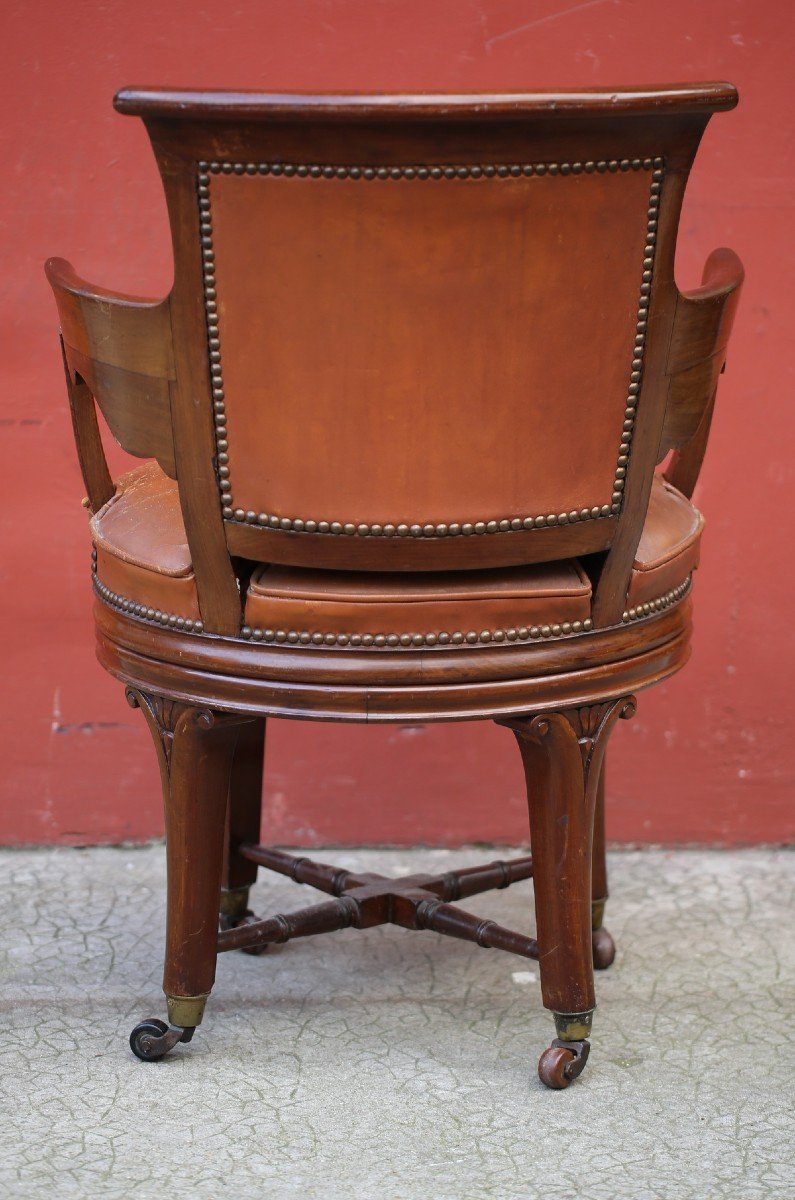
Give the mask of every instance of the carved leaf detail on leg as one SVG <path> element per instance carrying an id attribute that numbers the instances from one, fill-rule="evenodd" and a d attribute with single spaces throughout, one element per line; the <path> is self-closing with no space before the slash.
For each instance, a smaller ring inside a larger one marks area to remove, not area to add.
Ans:
<path id="1" fill-rule="evenodd" d="M 168 697 L 146 692 L 141 689 L 128 686 L 125 693 L 128 704 L 133 708 L 140 708 L 152 734 L 162 770 L 170 772 L 172 753 L 175 739 L 191 722 L 207 731 L 219 725 L 239 725 L 254 719 L 245 715 L 217 713 L 205 707 L 199 707 L 181 702 Z"/>
<path id="2" fill-rule="evenodd" d="M 561 732 L 566 725 L 577 740 L 582 758 L 585 788 L 587 794 L 593 767 L 600 768 L 607 740 L 617 719 L 630 719 L 636 712 L 636 701 L 634 696 L 626 696 L 610 702 L 556 712 L 549 712 L 521 718 L 500 718 L 497 723 L 512 729 L 519 738 L 538 741 L 548 736 L 554 726 Z"/>
<path id="3" fill-rule="evenodd" d="M 591 773 L 596 751 L 600 765 L 606 741 L 617 719 L 630 719 L 636 712 L 636 700 L 632 695 L 609 703 L 589 706 L 567 711 L 564 715 L 569 722 L 579 741 L 586 777 Z"/>

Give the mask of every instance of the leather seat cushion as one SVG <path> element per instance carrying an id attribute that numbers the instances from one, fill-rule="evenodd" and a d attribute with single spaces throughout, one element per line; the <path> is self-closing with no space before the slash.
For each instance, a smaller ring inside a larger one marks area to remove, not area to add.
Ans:
<path id="1" fill-rule="evenodd" d="M 372 637 L 379 644 L 398 644 L 501 640 L 520 628 L 537 626 L 546 635 L 580 629 L 590 618 L 591 584 L 577 561 L 573 560 L 499 570 L 401 575 L 327 571 L 268 566 L 256 569 L 250 584 L 246 606 L 246 623 L 253 629 L 307 635 L 300 640 L 339 641 L 339 635 Z"/>
<path id="2" fill-rule="evenodd" d="M 245 621 L 256 638 L 270 631 L 279 640 L 342 642 L 363 637 L 366 645 L 513 640 L 513 631 L 533 630 L 533 636 L 548 636 L 590 628 L 591 585 L 579 562 L 575 560 L 496 570 L 444 573 L 393 574 L 311 570 L 272 565 L 255 568 L 246 596 Z M 97 554 L 97 577 L 104 592 L 129 602 L 138 615 L 164 614 L 201 626 L 196 583 L 175 483 L 152 461 L 120 477 L 114 497 L 92 518 L 91 526 Z M 634 563 L 627 606 L 631 613 L 679 589 L 697 565 L 703 517 L 684 496 L 658 476 L 652 489 L 648 513 Z"/>
<path id="3" fill-rule="evenodd" d="M 200 616 L 196 584 L 179 501 L 177 484 L 164 474 L 156 462 L 147 462 L 118 479 L 116 494 L 92 518 L 91 527 L 97 554 L 97 574 L 101 583 L 113 593 L 152 609 L 196 621 Z"/>
<path id="4" fill-rule="evenodd" d="M 698 565 L 704 518 L 691 502 L 658 474 L 652 486 L 647 516 L 636 553 L 630 584 L 627 605 L 630 609 L 666 596 L 683 584 Z"/>

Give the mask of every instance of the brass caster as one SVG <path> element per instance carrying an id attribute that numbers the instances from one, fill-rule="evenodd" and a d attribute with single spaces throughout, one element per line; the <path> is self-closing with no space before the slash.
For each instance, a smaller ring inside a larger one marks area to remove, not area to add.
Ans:
<path id="1" fill-rule="evenodd" d="M 129 1042 L 132 1052 L 143 1061 L 159 1061 L 179 1042 L 190 1042 L 196 1028 L 190 1027 L 185 1028 L 170 1026 L 158 1019 L 150 1018 L 138 1024 L 131 1033 Z"/>
<path id="2" fill-rule="evenodd" d="M 604 970 L 611 966 L 615 959 L 616 949 L 613 938 L 605 928 L 601 927 L 592 932 L 593 964 L 596 970 Z"/>
<path id="3" fill-rule="evenodd" d="M 220 929 L 224 931 L 259 922 L 259 918 L 250 910 L 246 909 L 242 915 L 234 917 L 221 913 L 219 919 Z M 264 954 L 268 949 L 268 943 L 260 945 L 242 948 L 242 953 L 254 956 L 258 956 Z"/>
<path id="4" fill-rule="evenodd" d="M 586 1041 L 566 1042 L 556 1038 L 550 1046 L 541 1056 L 538 1066 L 538 1072 L 541 1082 L 550 1089 L 559 1090 L 567 1088 L 582 1072 L 587 1062 L 590 1051 L 590 1043 Z"/>

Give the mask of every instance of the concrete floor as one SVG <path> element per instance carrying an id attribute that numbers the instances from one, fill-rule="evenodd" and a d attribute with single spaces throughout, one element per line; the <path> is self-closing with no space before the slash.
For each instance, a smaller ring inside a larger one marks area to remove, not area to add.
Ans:
<path id="1" fill-rule="evenodd" d="M 549 1093 L 537 1082 L 536 1059 L 553 1034 L 541 1005 L 536 964 L 447 939 L 387 927 L 296 942 L 259 957 L 225 954 L 204 1024 L 193 1041 L 158 1064 L 139 1063 L 126 1048 L 130 1028 L 141 1017 L 164 1014 L 160 990 L 164 868 L 162 847 L 146 848 L 8 852 L 0 855 L 2 1030 L 0 1037 L 0 1197 L 127 1198 L 175 1196 L 325 1200 L 516 1200 L 585 1197 L 589 1200 L 697 1200 L 795 1197 L 795 1063 L 791 1026 L 795 988 L 795 948 L 792 925 L 795 855 L 783 851 L 618 853 L 613 856 L 609 923 L 620 948 L 615 966 L 597 978 L 599 1003 L 591 1061 L 581 1079 L 566 1092 Z M 491 851 L 331 852 L 317 856 L 358 868 L 397 873 L 483 861 Z M 531 928 L 531 884 L 468 901 L 469 908 L 519 928 Z M 264 872 L 254 895 L 260 913 L 299 907 L 316 894 Z"/>

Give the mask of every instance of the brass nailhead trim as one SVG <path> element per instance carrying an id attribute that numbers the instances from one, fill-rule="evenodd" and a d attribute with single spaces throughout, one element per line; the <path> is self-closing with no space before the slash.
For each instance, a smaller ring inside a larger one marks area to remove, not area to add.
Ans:
<path id="1" fill-rule="evenodd" d="M 376 648 L 409 648 L 443 646 L 468 646 L 548 640 L 590 632 L 592 628 L 592 619 L 580 621 L 463 632 L 364 634 L 331 633 L 263 629 L 243 625 L 240 636 L 246 640 L 279 644 Z M 101 599 L 113 607 L 140 619 L 192 633 L 203 633 L 203 624 L 139 604 L 112 591 L 101 582 L 96 573 L 96 552 L 94 552 L 92 566 L 94 587 Z M 624 612 L 621 621 L 625 623 L 653 615 L 673 605 L 688 592 L 692 579 L 692 574 L 680 585 L 659 598 Z"/>
<path id="2" fill-rule="evenodd" d="M 589 618 L 581 621 L 538 626 L 463 632 L 415 633 L 340 634 L 315 632 L 274 630 L 243 626 L 241 636 L 248 640 L 291 644 L 387 648 L 436 646 L 485 645 L 490 643 L 519 642 L 551 639 L 591 631 L 593 622 Z"/>
<path id="3" fill-rule="evenodd" d="M 207 332 L 217 453 L 217 469 L 223 517 L 229 521 L 285 531 L 368 537 L 407 537 L 426 538 L 504 533 L 613 517 L 621 511 L 636 410 L 640 395 L 648 313 L 655 255 L 658 209 L 663 176 L 664 158 L 652 158 L 523 164 L 371 167 L 278 163 L 198 162 L 197 184 Z M 211 176 L 222 174 L 366 180 L 454 180 L 622 172 L 651 170 L 646 239 L 635 336 L 624 422 L 610 504 L 557 513 L 477 521 L 430 524 L 373 524 L 284 517 L 235 507 L 229 470 L 228 435 L 221 355 L 211 209 Z"/>
<path id="4" fill-rule="evenodd" d="M 96 558 L 94 555 L 93 568 L 94 587 L 101 599 L 115 608 L 143 620 L 174 628 L 183 631 L 197 633 L 203 633 L 203 622 L 182 617 L 140 604 L 112 591 L 101 582 L 96 573 Z"/>
<path id="5" fill-rule="evenodd" d="M 691 586 L 692 578 L 692 573 L 684 582 L 660 597 L 625 611 L 622 616 L 622 622 L 626 623 L 638 620 L 663 610 L 673 605 L 685 595 Z"/>
<path id="6" fill-rule="evenodd" d="M 297 164 L 277 162 L 239 162 L 203 161 L 198 164 L 201 172 L 210 174 L 261 175 L 307 178 L 382 180 L 412 179 L 427 180 L 508 177 L 605 173 L 612 173 L 645 170 L 663 166 L 663 158 L 643 158 L 541 163 L 466 165 L 424 165 L 367 167 L 326 164 Z"/>

